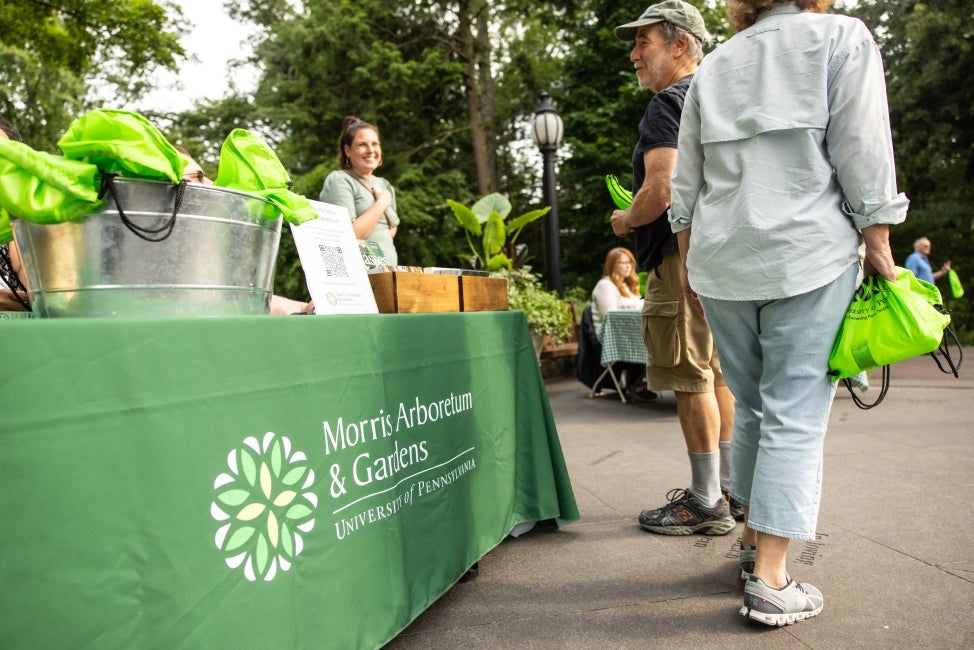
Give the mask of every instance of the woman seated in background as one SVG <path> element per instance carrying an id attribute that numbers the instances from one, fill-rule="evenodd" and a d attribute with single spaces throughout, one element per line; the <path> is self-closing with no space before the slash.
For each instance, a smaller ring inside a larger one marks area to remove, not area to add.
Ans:
<path id="1" fill-rule="evenodd" d="M 600 334 L 604 314 L 610 311 L 642 309 L 643 300 L 639 293 L 639 279 L 635 271 L 636 265 L 634 254 L 623 246 L 611 249 L 606 257 L 602 277 L 598 282 L 592 292 L 592 314 L 596 332 Z"/>
<path id="2" fill-rule="evenodd" d="M 606 257 L 602 277 L 598 282 L 592 292 L 592 318 L 596 334 L 600 340 L 604 316 L 608 311 L 627 310 L 642 310 L 643 300 L 639 293 L 640 283 L 636 270 L 636 261 L 632 252 L 623 246 L 611 249 Z M 651 399 L 657 395 L 645 387 L 645 365 L 629 363 L 618 363 L 613 367 L 621 370 L 622 377 L 620 381 L 628 394 L 638 399 Z"/>

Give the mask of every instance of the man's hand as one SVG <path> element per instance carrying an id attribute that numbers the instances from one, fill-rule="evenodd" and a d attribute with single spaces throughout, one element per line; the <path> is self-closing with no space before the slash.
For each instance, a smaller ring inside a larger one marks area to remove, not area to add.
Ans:
<path id="1" fill-rule="evenodd" d="M 618 236 L 622 237 L 626 236 L 632 232 L 632 228 L 628 224 L 626 220 L 628 214 L 628 210 L 614 210 L 611 216 L 610 220 L 613 232 Z"/>

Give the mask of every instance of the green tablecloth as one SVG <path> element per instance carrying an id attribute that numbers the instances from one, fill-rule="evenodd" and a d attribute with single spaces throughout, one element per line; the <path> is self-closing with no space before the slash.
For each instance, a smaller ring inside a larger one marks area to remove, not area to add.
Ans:
<path id="1" fill-rule="evenodd" d="M 0 432 L 0 648 L 374 648 L 388 641 L 451 586 L 467 567 L 497 544 L 520 521 L 579 518 L 548 402 L 523 314 L 501 313 L 140 320 L 82 319 L 4 321 L 0 325 L 4 355 L 0 373 L 4 410 Z"/>

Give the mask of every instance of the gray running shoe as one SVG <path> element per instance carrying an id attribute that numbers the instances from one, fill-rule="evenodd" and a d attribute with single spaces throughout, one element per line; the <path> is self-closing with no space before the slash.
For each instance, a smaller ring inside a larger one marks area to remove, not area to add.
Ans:
<path id="1" fill-rule="evenodd" d="M 729 504 L 730 512 L 736 521 L 744 522 L 744 506 L 732 498 L 730 492 L 725 492 L 724 495 Z"/>
<path id="2" fill-rule="evenodd" d="M 741 572 L 741 579 L 746 581 L 753 574 L 756 554 L 756 546 L 742 546 L 739 553 L 739 561 Z"/>
<path id="3" fill-rule="evenodd" d="M 725 535 L 735 528 L 736 523 L 730 512 L 729 507 L 723 496 L 714 508 L 705 507 L 688 489 L 673 489 L 666 495 L 670 502 L 661 508 L 642 512 L 639 516 L 640 527 L 650 532 L 668 535 L 688 535 L 696 533 L 707 535 Z"/>
<path id="4" fill-rule="evenodd" d="M 768 625 L 779 626 L 789 625 L 817 615 L 823 610 L 823 597 L 820 591 L 812 585 L 797 583 L 789 576 L 786 586 L 779 590 L 769 587 L 758 577 L 751 575 L 745 585 L 742 608 L 739 613 L 752 619 Z"/>

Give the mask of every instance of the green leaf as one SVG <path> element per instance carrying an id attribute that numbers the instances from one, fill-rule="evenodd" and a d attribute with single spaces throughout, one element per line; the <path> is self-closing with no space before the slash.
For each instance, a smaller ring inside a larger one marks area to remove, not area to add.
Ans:
<path id="1" fill-rule="evenodd" d="M 447 199 L 447 203 L 451 208 L 457 220 L 463 228 L 477 236 L 482 235 L 481 222 L 470 208 L 451 199 Z"/>
<path id="2" fill-rule="evenodd" d="M 294 547 L 292 534 L 290 528 L 285 521 L 282 521 L 280 528 L 281 549 L 284 556 L 293 559 L 294 555 Z"/>
<path id="3" fill-rule="evenodd" d="M 280 475 L 283 459 L 283 446 L 281 440 L 275 436 L 271 444 L 270 452 L 271 468 L 275 477 L 281 476 Z"/>
<path id="4" fill-rule="evenodd" d="M 235 506 L 239 505 L 245 501 L 250 497 L 250 492 L 242 489 L 231 489 L 217 495 L 217 499 L 228 506 Z"/>
<path id="5" fill-rule="evenodd" d="M 287 510 L 284 516 L 288 519 L 294 520 L 298 520 L 306 517 L 312 513 L 312 509 L 307 506 L 302 504 L 296 504 Z"/>
<path id="6" fill-rule="evenodd" d="M 506 254 L 501 253 L 491 257 L 487 265 L 487 270 L 492 271 L 498 271 L 502 269 L 512 269 L 512 265 L 510 260 Z"/>
<path id="7" fill-rule="evenodd" d="M 289 486 L 297 484 L 303 477 L 307 471 L 307 467 L 297 466 L 299 467 L 294 467 L 283 477 L 282 482 L 285 485 Z"/>
<path id="8" fill-rule="evenodd" d="M 550 210 L 550 206 L 539 209 L 530 211 L 522 215 L 511 220 L 507 226 L 508 231 L 512 231 L 517 232 L 525 226 L 545 216 Z"/>
<path id="9" fill-rule="evenodd" d="M 477 216 L 480 222 L 485 222 L 493 212 L 497 212 L 502 219 L 506 218 L 513 207 L 507 197 L 499 193 L 493 193 L 478 200 L 473 206 L 472 210 Z"/>
<path id="10" fill-rule="evenodd" d="M 496 212 L 492 212 L 488 217 L 484 229 L 483 242 L 485 251 L 488 256 L 492 256 L 502 250 L 506 240 L 506 227 L 503 219 L 500 214 Z"/>
<path id="11" fill-rule="evenodd" d="M 223 550 L 226 551 L 231 551 L 240 547 L 248 541 L 253 535 L 256 529 L 253 527 L 245 526 L 235 530 L 227 541 Z"/>
<path id="12" fill-rule="evenodd" d="M 263 535 L 259 535 L 257 542 L 257 546 L 255 552 L 256 568 L 259 575 L 263 576 L 269 564 L 269 545 L 267 540 Z"/>
<path id="13" fill-rule="evenodd" d="M 256 477 L 257 473 L 256 462 L 247 449 L 240 449 L 239 457 L 241 470 L 246 480 L 251 486 L 255 485 Z"/>

